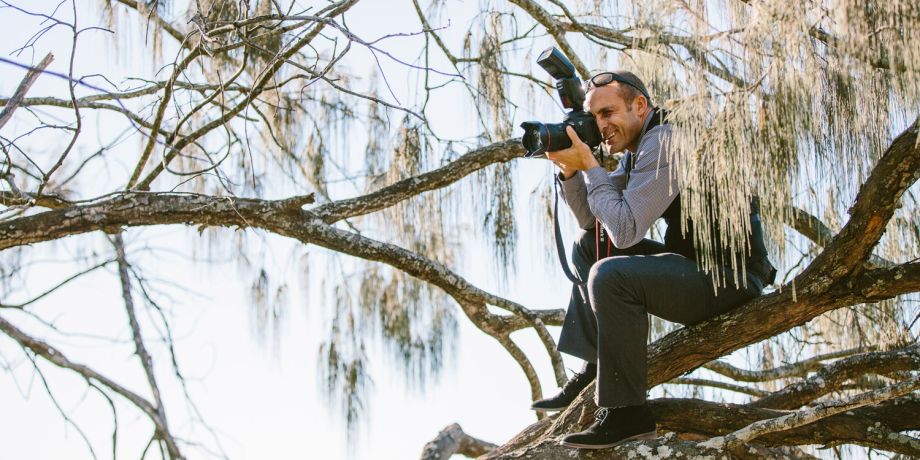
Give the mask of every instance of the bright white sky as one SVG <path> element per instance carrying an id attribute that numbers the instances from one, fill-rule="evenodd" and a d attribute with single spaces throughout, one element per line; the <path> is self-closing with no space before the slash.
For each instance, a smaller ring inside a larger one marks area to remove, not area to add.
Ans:
<path id="1" fill-rule="evenodd" d="M 192 288 L 202 296 L 180 296 L 170 303 L 181 368 L 189 381 L 191 394 L 232 459 L 346 458 L 344 422 L 324 404 L 317 383 L 316 347 L 325 334 L 323 300 L 318 293 L 325 266 L 321 251 L 273 236 L 264 237 L 269 254 L 266 265 L 274 277 L 286 272 L 291 290 L 277 350 L 255 339 L 249 297 L 249 282 L 234 263 L 208 265 L 191 262 L 178 254 L 192 254 L 195 231 L 179 227 L 131 230 L 126 234 L 131 258 L 151 276 Z M 457 422 L 470 434 L 499 444 L 533 422 L 529 390 L 521 369 L 495 341 L 473 328 L 458 309 L 460 332 L 454 345 L 457 352 L 437 384 L 412 392 L 401 377 L 392 372 L 383 353 L 371 352 L 371 364 L 375 385 L 368 398 L 370 405 L 354 458 L 417 458 L 423 445 L 450 423 Z M 13 365 L 14 371 L 0 373 L 0 460 L 25 459 L 91 458 L 79 434 L 60 417 L 21 351 L 8 339 L 0 337 L 0 363 Z M 534 233 L 530 192 L 551 172 L 546 162 L 536 161 L 519 161 L 518 220 L 521 237 L 517 272 L 504 287 L 495 280 L 487 255 L 481 251 L 467 253 L 459 272 L 476 285 L 534 308 L 564 308 L 570 290 L 553 259 L 545 259 L 539 232 Z M 63 330 L 112 335 L 126 342 L 130 338 L 116 277 L 101 272 L 46 298 L 32 310 L 46 318 L 53 318 Z M 110 458 L 111 410 L 95 393 L 83 393 L 84 383 L 69 374 L 42 367 L 59 402 L 100 449 L 99 458 Z M 47 340 L 69 352 L 73 361 L 89 363 L 136 391 L 147 394 L 144 380 L 130 346 L 54 335 Z M 80 40 L 76 74 L 124 75 L 150 72 L 144 50 L 115 52 L 102 32 L 89 32 Z M 350 29 L 367 39 L 395 32 L 419 30 L 410 2 L 364 1 L 346 15 Z M 125 405 L 119 404 L 119 457 L 137 458 L 151 432 L 148 423 Z M 111 250 L 101 236 L 79 236 L 62 243 L 44 243 L 24 251 L 25 260 L 67 258 L 80 252 Z M 19 62 L 29 62 L 31 55 L 9 56 L 37 30 L 35 21 L 7 9 L 0 11 L 0 29 L 5 33 L 0 53 Z M 442 108 L 431 112 L 435 129 L 449 138 L 475 135 L 468 107 L 459 108 L 459 99 L 439 101 Z M 207 436 L 199 430 L 190 433 L 181 395 L 168 378 L 169 369 L 160 352 L 159 368 L 174 432 L 194 438 Z M 49 69 L 65 73 L 71 42 L 64 28 L 42 37 L 35 47 L 35 62 L 51 50 L 57 58 Z M 61 263 L 30 271 L 27 289 L 32 296 L 74 272 Z M 514 337 L 534 359 L 547 393 L 555 392 L 550 366 L 532 333 Z M 64 97 L 65 82 L 43 75 L 28 95 Z M 407 38 L 388 41 L 384 47 L 407 61 L 419 54 L 418 39 Z M 11 96 L 24 71 L 3 64 L 0 68 L 0 95 Z M 401 98 L 412 89 L 399 66 L 387 62 L 386 70 Z M 453 17 L 445 32 L 458 44 L 469 30 L 469 18 Z M 57 134 L 30 144 L 47 155 L 63 147 L 66 141 Z M 2 311 L 3 317 L 32 332 L 46 331 L 25 315 Z M 357 73 L 369 76 L 373 64 L 357 51 L 347 64 Z M 57 1 L 32 0 L 13 2 L 34 11 L 50 12 Z M 83 1 L 79 14 L 83 25 L 95 21 L 95 1 Z M 172 248 L 176 254 L 153 258 L 136 250 L 146 246 Z M 299 285 L 304 253 L 309 253 L 311 282 L 306 289 Z M 130 165 L 121 165 L 100 181 L 125 181 Z M 21 112 L 1 133 L 9 138 L 20 131 Z M 449 2 L 453 11 L 478 9 L 478 2 Z M 558 121 L 562 112 L 545 110 L 537 118 Z M 549 109 L 556 103 L 539 93 L 537 106 Z M 118 35 L 141 48 L 143 41 L 137 36 Z M 96 124 L 96 114 L 84 110 L 86 123 Z M 186 447 L 189 458 L 202 458 L 202 452 Z M 110 140 L 115 134 L 102 129 L 100 136 Z M 535 47 L 537 53 L 550 44 L 544 40 Z M 470 221 L 465 224 L 475 230 L 480 223 Z M 97 134 L 86 132 L 88 144 Z M 131 149 L 129 163 L 137 153 Z"/>
<path id="2" fill-rule="evenodd" d="M 266 239 L 271 255 L 266 267 L 290 274 L 288 284 L 292 289 L 277 352 L 254 337 L 247 280 L 232 263 L 204 266 L 174 255 L 154 259 L 136 252 L 132 259 L 152 276 L 188 285 L 203 297 L 178 297 L 172 306 L 180 365 L 190 383 L 190 390 L 204 417 L 217 432 L 229 456 L 235 459 L 346 458 L 344 422 L 322 401 L 316 375 L 316 349 L 325 332 L 322 298 L 298 286 L 301 254 L 310 252 L 312 287 L 321 286 L 322 251 L 268 235 Z M 370 353 L 374 384 L 354 458 L 417 458 L 423 445 L 449 424 L 457 421 L 470 434 L 499 444 L 536 420 L 529 409 L 530 393 L 521 370 L 495 341 L 474 329 L 458 310 L 460 328 L 455 354 L 438 383 L 420 391 L 409 391 L 403 378 L 390 371 L 384 353 Z M 54 320 L 62 330 L 117 336 L 123 345 L 49 335 L 48 341 L 69 353 L 72 360 L 93 365 L 141 394 L 148 394 L 143 377 L 127 342 L 130 338 L 117 280 L 111 272 L 92 275 L 33 306 L 33 312 Z M 22 352 L 8 339 L 0 337 L 0 362 L 13 365 L 14 373 L 0 371 L 0 459 L 92 458 L 78 433 L 61 418 Z M 534 208 L 528 205 L 530 191 L 550 171 L 543 162 L 523 162 L 516 173 L 525 180 L 517 198 L 522 240 L 518 272 L 503 289 L 483 267 L 491 267 L 484 253 L 469 253 L 460 272 L 478 286 L 536 308 L 563 307 L 569 291 L 552 260 L 548 264 L 528 233 Z M 95 393 L 84 393 L 82 380 L 42 365 L 57 401 L 95 443 L 99 458 L 109 458 L 112 423 L 110 407 Z M 150 72 L 144 50 L 115 52 L 102 32 L 88 32 L 81 38 L 75 74 L 123 75 Z M 410 2 L 364 1 L 346 15 L 350 28 L 366 38 L 419 29 Z M 171 247 L 180 254 L 191 254 L 194 231 L 178 227 L 132 230 L 125 235 L 130 249 L 146 246 Z M 119 403 L 119 457 L 137 458 L 150 434 L 150 425 L 127 406 Z M 0 54 L 27 64 L 32 54 L 9 55 L 37 30 L 36 21 L 5 8 L 0 11 L 0 28 L 5 31 Z M 78 252 L 111 251 L 101 236 L 81 236 L 62 243 L 41 244 L 25 251 L 24 260 L 64 259 Z M 36 63 L 49 50 L 57 57 L 49 69 L 65 73 L 71 44 L 68 32 L 60 27 L 35 44 Z M 443 110 L 433 112 L 437 129 L 447 136 L 468 136 L 474 132 L 467 109 L 445 104 Z M 192 437 L 182 416 L 186 410 L 179 389 L 170 384 L 167 363 L 160 359 L 158 368 L 174 430 Z M 60 263 L 32 271 L 26 288 L 32 296 L 75 271 Z M 547 392 L 556 391 L 548 363 L 531 333 L 516 339 L 533 356 Z M 65 82 L 44 75 L 33 87 L 28 96 L 52 95 L 65 98 Z M 5 65 L 0 66 L 0 95 L 10 96 L 24 71 Z M 387 41 L 386 48 L 405 60 L 413 60 L 419 51 L 416 39 Z M 47 331 L 25 315 L 4 311 L 3 316 L 29 332 Z M 48 155 L 66 144 L 57 133 L 30 145 Z M 409 86 L 398 65 L 386 64 L 396 92 L 407 92 Z M 95 1 L 82 2 L 77 14 L 83 26 L 96 21 Z M 26 1 L 12 2 L 33 11 L 51 12 L 57 1 Z M 461 38 L 469 29 L 466 19 L 454 18 L 445 32 Z M 368 76 L 372 65 L 358 51 L 348 65 Z M 21 132 L 21 112 L 2 131 L 6 138 Z M 123 181 L 128 172 L 116 170 L 106 179 Z M 96 114 L 84 110 L 85 124 L 96 125 Z M 142 47 L 141 38 L 119 34 L 121 39 Z M 202 458 L 202 453 L 187 447 L 184 452 L 192 458 Z M 87 145 L 97 138 L 94 132 L 86 132 Z M 111 139 L 115 134 L 102 129 L 102 139 Z M 478 2 L 467 2 L 472 10 Z"/>

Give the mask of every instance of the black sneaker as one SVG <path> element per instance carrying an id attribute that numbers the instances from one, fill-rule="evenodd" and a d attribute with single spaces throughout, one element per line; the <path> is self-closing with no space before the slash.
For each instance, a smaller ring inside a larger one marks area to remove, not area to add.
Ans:
<path id="1" fill-rule="evenodd" d="M 560 411 L 565 409 L 577 396 L 596 376 L 596 365 L 589 365 L 580 373 L 575 373 L 563 387 L 560 393 L 552 397 L 538 400 L 532 403 L 531 409 L 537 411 Z"/>
<path id="2" fill-rule="evenodd" d="M 611 409 L 607 408 L 599 408 L 595 413 L 596 420 L 587 430 L 565 436 L 560 444 L 564 446 L 585 449 L 599 449 L 612 447 L 630 441 L 655 439 L 657 435 L 655 422 L 646 405 Z"/>

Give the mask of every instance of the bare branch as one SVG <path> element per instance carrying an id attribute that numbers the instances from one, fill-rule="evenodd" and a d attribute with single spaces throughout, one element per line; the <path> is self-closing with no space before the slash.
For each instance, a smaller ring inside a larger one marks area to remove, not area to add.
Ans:
<path id="1" fill-rule="evenodd" d="M 222 125 L 241 112 L 253 101 L 257 98 L 282 66 L 288 59 L 311 42 L 326 26 L 326 22 L 320 22 L 282 53 L 276 57 L 268 67 L 261 72 L 252 87 L 240 103 L 226 111 L 222 116 L 212 120 L 193 132 L 180 138 L 164 156 L 161 162 L 142 180 L 135 185 L 138 190 L 149 190 L 150 185 L 153 181 L 182 149 L 207 133 Z M 356 4 L 358 0 L 344 0 L 333 5 L 327 16 L 331 18 L 342 14 Z"/>
<path id="2" fill-rule="evenodd" d="M 837 390 L 845 381 L 868 374 L 886 374 L 899 371 L 910 371 L 920 369 L 920 345 L 915 344 L 904 348 L 888 351 L 860 354 L 843 359 L 826 366 L 804 381 L 791 384 L 781 390 L 752 403 L 751 406 L 778 409 L 793 409 L 814 400 L 823 395 Z"/>
<path id="3" fill-rule="evenodd" d="M 565 36 L 565 31 L 553 17 L 533 0 L 509 0 L 509 2 L 516 5 L 526 12 L 535 20 L 540 23 L 555 40 L 565 55 L 571 60 L 577 71 L 581 75 L 582 79 L 586 79 L 590 77 L 590 71 L 580 59 L 574 49 L 569 43 Z"/>
<path id="4" fill-rule="evenodd" d="M 106 266 L 116 260 L 110 259 L 97 264 L 86 269 L 78 272 L 65 279 L 38 295 L 26 301 L 14 304 L 8 304 L 0 303 L 0 308 L 17 309 L 21 309 L 39 300 L 56 291 L 63 286 L 77 279 L 86 274 Z"/>
<path id="5" fill-rule="evenodd" d="M 527 379 L 531 389 L 531 399 L 535 401 L 543 398 L 541 385 L 537 374 L 532 364 L 526 355 L 511 339 L 508 333 L 501 334 L 491 334 L 506 350 L 518 364 L 524 373 Z M 536 415 L 539 420 L 545 415 L 537 411 Z"/>
<path id="6" fill-rule="evenodd" d="M 764 382 L 793 377 L 804 377 L 809 373 L 820 369 L 824 367 L 823 361 L 845 357 L 873 350 L 877 347 L 861 347 L 817 355 L 808 359 L 770 369 L 753 371 L 738 368 L 728 363 L 720 361 L 714 361 L 706 364 L 702 367 L 737 381 L 748 382 Z"/>
<path id="7" fill-rule="evenodd" d="M 160 430 L 158 412 L 150 402 L 90 368 L 84 365 L 72 362 L 58 350 L 42 341 L 31 337 L 20 330 L 0 316 L 0 330 L 24 347 L 48 361 L 62 368 L 72 370 L 86 379 L 94 381 L 125 398 L 147 415 Z"/>
<path id="8" fill-rule="evenodd" d="M 721 389 L 746 394 L 753 396 L 762 397 L 768 396 L 770 393 L 764 390 L 725 382 L 706 379 L 694 378 L 680 377 L 666 382 L 668 384 L 676 384 L 698 386 L 703 386 Z"/>
<path id="9" fill-rule="evenodd" d="M 143 368 L 152 393 L 157 414 L 160 421 L 157 425 L 158 429 L 158 437 L 166 444 L 170 457 L 174 459 L 182 457 L 174 438 L 169 430 L 164 406 L 154 372 L 152 359 L 144 343 L 136 313 L 132 294 L 129 273 L 129 266 L 125 252 L 124 243 L 120 233 L 114 236 L 112 243 L 115 248 L 119 275 L 125 307 L 128 317 L 136 352 Z"/>
<path id="10" fill-rule="evenodd" d="M 48 65 L 53 61 L 54 56 L 49 52 L 36 67 L 30 68 L 26 75 L 20 83 L 13 95 L 5 105 L 2 111 L 0 111 L 0 128 L 2 128 L 11 117 L 13 113 L 22 101 L 31 86 Z"/>

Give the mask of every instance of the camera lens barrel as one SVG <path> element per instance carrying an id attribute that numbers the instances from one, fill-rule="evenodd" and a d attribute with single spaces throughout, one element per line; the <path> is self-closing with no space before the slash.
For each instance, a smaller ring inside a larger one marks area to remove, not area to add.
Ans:
<path id="1" fill-rule="evenodd" d="M 593 150 L 601 143 L 601 135 L 593 116 L 583 111 L 572 111 L 567 114 L 563 122 L 553 124 L 536 121 L 530 121 L 520 124 L 525 131 L 522 139 L 522 143 L 526 151 L 524 157 L 531 158 L 545 158 L 546 153 L 571 147 L 572 143 L 565 130 L 566 126 L 572 126 L 579 138 Z"/>

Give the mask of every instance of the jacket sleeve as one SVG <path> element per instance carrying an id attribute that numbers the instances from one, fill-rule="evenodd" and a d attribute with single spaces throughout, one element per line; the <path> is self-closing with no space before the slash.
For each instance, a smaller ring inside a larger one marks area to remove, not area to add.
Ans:
<path id="1" fill-rule="evenodd" d="M 591 210 L 587 200 L 588 194 L 583 173 L 577 173 L 566 181 L 559 172 L 556 177 L 561 189 L 564 200 L 572 211 L 577 221 L 580 228 L 587 230 L 593 228 L 595 224 L 596 218 Z M 626 181 L 625 168 L 624 170 L 622 162 L 615 171 L 609 173 L 611 182 L 615 188 L 621 190 L 625 187 Z"/>
<path id="2" fill-rule="evenodd" d="M 608 175 L 602 168 L 598 167 L 583 172 L 588 205 L 592 214 L 598 218 L 609 234 L 613 245 L 619 248 L 629 247 L 641 241 L 651 226 L 664 212 L 679 193 L 676 178 L 672 173 L 668 159 L 668 149 L 671 132 L 671 126 L 661 125 L 653 128 L 646 133 L 640 141 L 634 166 L 630 174 L 628 183 L 625 188 L 617 184 L 612 174 Z"/>

